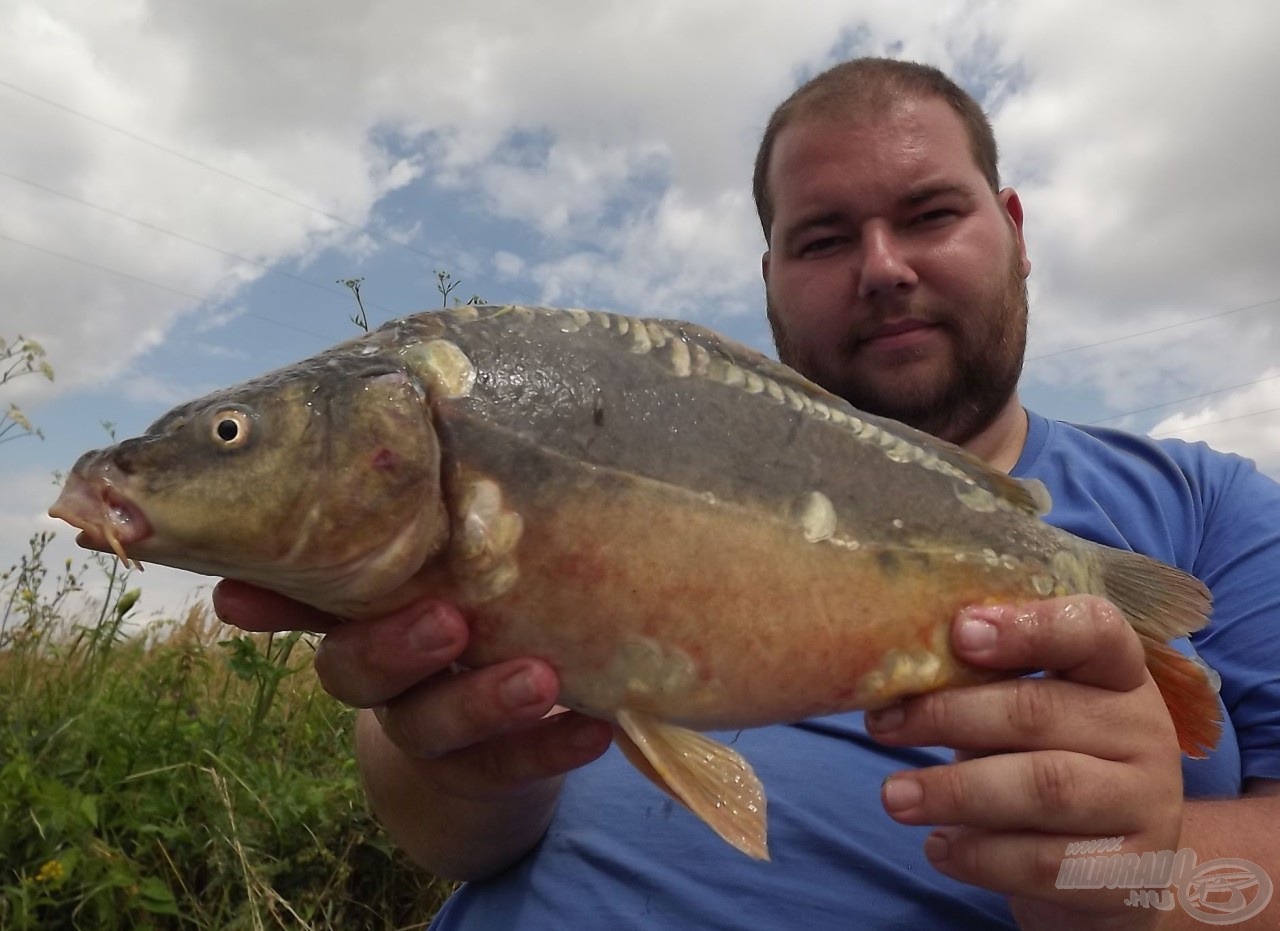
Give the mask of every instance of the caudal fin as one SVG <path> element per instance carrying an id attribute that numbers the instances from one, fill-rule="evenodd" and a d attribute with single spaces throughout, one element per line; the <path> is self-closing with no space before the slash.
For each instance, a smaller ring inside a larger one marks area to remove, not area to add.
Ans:
<path id="1" fill-rule="evenodd" d="M 1202 759 L 1217 745 L 1221 730 L 1221 716 L 1217 693 L 1210 684 L 1203 669 L 1193 661 L 1172 647 L 1144 635 L 1142 639 L 1145 651 L 1147 667 L 1160 690 L 1173 720 L 1182 752 L 1193 758 Z"/>
<path id="2" fill-rule="evenodd" d="M 1209 590 L 1198 580 L 1182 571 L 1142 555 L 1103 547 L 1101 551 L 1107 597 L 1124 613 L 1143 641 L 1147 666 L 1164 699 L 1176 729 L 1181 750 L 1192 758 L 1204 758 L 1217 743 L 1221 728 L 1221 715 L 1217 692 L 1200 665 L 1168 645 L 1168 641 L 1186 636 L 1208 624 L 1212 600 Z"/>

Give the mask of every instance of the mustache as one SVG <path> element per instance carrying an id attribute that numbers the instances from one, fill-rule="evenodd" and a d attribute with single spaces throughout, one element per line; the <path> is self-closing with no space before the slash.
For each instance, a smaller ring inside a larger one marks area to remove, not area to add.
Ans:
<path id="1" fill-rule="evenodd" d="M 858 326 L 852 329 L 840 342 L 840 348 L 848 352 L 853 352 L 885 328 L 908 321 L 922 325 L 950 329 L 954 326 L 950 317 L 934 308 L 922 305 L 918 302 L 896 301 L 892 305 L 882 304 L 870 308 L 869 316 Z"/>

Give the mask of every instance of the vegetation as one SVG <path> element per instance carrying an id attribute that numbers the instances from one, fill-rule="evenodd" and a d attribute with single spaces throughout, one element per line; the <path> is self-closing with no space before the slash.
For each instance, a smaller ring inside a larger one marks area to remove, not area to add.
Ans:
<path id="1" fill-rule="evenodd" d="M 315 639 L 306 634 L 236 636 L 199 604 L 170 621 L 131 626 L 128 619 L 140 595 L 131 574 L 98 553 L 76 568 L 70 559 L 57 572 L 46 556 L 53 533 L 32 536 L 27 552 L 0 579 L 0 929 L 355 929 L 423 928 L 453 887 L 423 874 L 392 847 L 366 809 L 351 750 L 354 713 L 324 694 L 311 668 Z M 54 377 L 37 342 L 0 340 L 0 385 L 27 373 Z M 12 406 L 0 418 L 0 442 L 39 432 Z M 96 608 L 78 617 L 73 606 L 88 591 L 103 592 Z"/>
<path id="2" fill-rule="evenodd" d="M 360 293 L 360 289 L 365 279 L 361 277 L 356 278 L 340 279 L 336 282 L 351 290 L 357 303 L 358 312 L 348 318 L 352 323 L 365 332 L 369 331 L 367 313 L 363 305 Z"/>
<path id="3" fill-rule="evenodd" d="M 453 280 L 452 276 L 448 271 L 435 270 L 434 274 L 437 280 L 436 289 L 441 295 L 442 307 L 447 307 L 449 298 L 453 291 L 462 284 L 460 280 Z M 480 295 L 474 294 L 464 304 L 471 305 L 479 305 L 487 303 Z M 460 298 L 453 298 L 455 305 L 463 303 Z"/>
<path id="4" fill-rule="evenodd" d="M 365 808 L 350 747 L 353 712 L 323 694 L 311 669 L 311 636 L 232 636 L 199 604 L 179 620 L 151 624 L 127 636 L 125 621 L 138 594 L 103 558 L 50 578 L 43 553 L 51 535 L 41 534 L 19 564 L 0 576 L 0 916 L 2 928 L 382 929 L 423 927 L 452 887 L 424 875 L 393 850 Z M 65 622 L 66 605 L 91 565 L 106 572 L 107 597 L 97 615 L 81 622 Z"/>
<path id="5" fill-rule="evenodd" d="M 50 380 L 54 378 L 53 369 L 45 358 L 45 350 L 37 341 L 19 336 L 11 342 L 0 336 L 0 386 L 22 376 L 38 374 Z M 19 407 L 10 403 L 5 411 L 0 411 L 0 444 L 25 436 L 35 435 L 42 438 L 41 432 L 31 424 Z"/>
<path id="6" fill-rule="evenodd" d="M 367 315 L 360 292 L 361 287 L 365 279 L 361 277 L 338 279 L 336 283 L 345 286 L 352 292 L 358 308 L 358 312 L 348 318 L 354 325 L 366 332 L 370 331 Z M 442 299 L 442 308 L 448 307 L 448 300 L 453 291 L 460 286 L 461 281 L 453 280 L 450 272 L 437 270 L 433 272 L 437 282 L 436 288 Z M 484 299 L 474 293 L 465 303 L 469 305 L 477 305 L 485 303 Z M 454 305 L 462 303 L 459 298 L 454 297 Z"/>

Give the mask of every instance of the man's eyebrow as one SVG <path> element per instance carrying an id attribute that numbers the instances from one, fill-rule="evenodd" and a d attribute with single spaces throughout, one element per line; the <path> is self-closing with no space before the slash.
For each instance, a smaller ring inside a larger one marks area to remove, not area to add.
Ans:
<path id="1" fill-rule="evenodd" d="M 901 205 L 908 207 L 913 207 L 943 196 L 958 196 L 971 201 L 975 195 L 969 186 L 958 184 L 944 184 L 930 185 L 910 192 L 901 199 Z"/>
<path id="2" fill-rule="evenodd" d="M 797 231 L 815 227 L 830 226 L 838 223 L 842 220 L 844 215 L 840 211 L 830 210 L 825 212 L 804 217 L 794 225 L 793 231 Z"/>

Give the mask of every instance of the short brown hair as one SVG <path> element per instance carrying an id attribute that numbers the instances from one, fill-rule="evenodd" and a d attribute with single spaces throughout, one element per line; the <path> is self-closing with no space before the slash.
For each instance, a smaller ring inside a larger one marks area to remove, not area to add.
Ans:
<path id="1" fill-rule="evenodd" d="M 801 115 L 845 116 L 862 111 L 881 109 L 904 97 L 938 97 L 950 106 L 965 126 L 974 159 L 993 191 L 998 190 L 997 148 L 990 122 L 975 99 L 937 68 L 919 63 L 892 59 L 868 57 L 855 59 L 839 64 L 809 80 L 775 109 L 765 129 L 755 162 L 753 181 L 753 193 L 765 237 L 768 242 L 773 218 L 773 206 L 767 187 L 767 177 L 776 138 L 783 129 Z"/>

